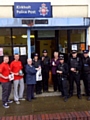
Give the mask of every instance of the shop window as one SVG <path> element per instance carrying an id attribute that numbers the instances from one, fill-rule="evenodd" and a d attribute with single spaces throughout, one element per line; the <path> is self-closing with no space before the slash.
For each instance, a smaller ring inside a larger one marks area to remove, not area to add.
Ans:
<path id="1" fill-rule="evenodd" d="M 71 49 L 74 49 L 79 51 L 80 52 L 84 50 L 85 50 L 85 30 L 81 30 L 77 29 L 79 30 L 71 30 L 71 37 L 70 35 L 71 39 L 70 37 L 71 41 Z"/>
<path id="2" fill-rule="evenodd" d="M 5 46 L 6 45 L 7 46 L 11 45 L 11 29 L 9 28 L 1 28 L 0 31 L 0 44 L 1 46 Z"/>
<path id="3" fill-rule="evenodd" d="M 10 56 L 12 55 L 12 51 L 11 47 L 3 47 L 3 53 Z"/>
<path id="4" fill-rule="evenodd" d="M 14 28 L 13 27 L 12 32 L 13 36 L 12 34 L 13 39 L 13 43 L 14 47 L 16 45 L 27 45 L 27 29 L 23 28 Z"/>
<path id="5" fill-rule="evenodd" d="M 15 51 L 19 53 L 21 54 L 19 55 L 27 55 L 27 32 L 27 28 L 14 28 L 12 29 L 13 39 L 13 48 L 14 46 L 13 51 L 14 49 L 13 53 L 15 53 Z M 34 31 L 31 31 L 30 40 L 31 38 L 31 52 L 34 53 L 35 51 L 35 38 Z M 24 53 L 25 50 L 26 52 Z M 22 52 L 23 51 L 23 54 Z"/>

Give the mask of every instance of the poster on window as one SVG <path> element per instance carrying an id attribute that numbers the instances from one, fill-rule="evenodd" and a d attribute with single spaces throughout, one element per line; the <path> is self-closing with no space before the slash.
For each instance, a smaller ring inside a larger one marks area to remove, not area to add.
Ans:
<path id="1" fill-rule="evenodd" d="M 31 53 L 34 53 L 35 51 L 35 45 L 31 46 Z"/>
<path id="2" fill-rule="evenodd" d="M 72 44 L 71 49 L 72 50 L 77 50 L 77 44 Z"/>
<path id="3" fill-rule="evenodd" d="M 81 49 L 82 51 L 85 50 L 85 44 L 83 42 L 81 45 Z"/>
<path id="4" fill-rule="evenodd" d="M 0 48 L 0 56 L 3 56 L 3 48 Z"/>
<path id="5" fill-rule="evenodd" d="M 19 47 L 14 47 L 13 50 L 14 55 L 15 54 L 19 54 Z"/>
<path id="6" fill-rule="evenodd" d="M 26 47 L 20 47 L 20 55 L 26 55 Z"/>

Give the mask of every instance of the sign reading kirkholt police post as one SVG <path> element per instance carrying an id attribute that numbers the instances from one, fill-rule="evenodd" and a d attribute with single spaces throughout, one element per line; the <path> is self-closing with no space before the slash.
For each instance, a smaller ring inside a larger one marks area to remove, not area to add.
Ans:
<path id="1" fill-rule="evenodd" d="M 40 2 L 15 2 L 14 5 L 14 17 L 17 18 L 43 18 L 52 17 L 51 8 L 51 3 L 49 2 L 42 2 L 44 3 Z"/>

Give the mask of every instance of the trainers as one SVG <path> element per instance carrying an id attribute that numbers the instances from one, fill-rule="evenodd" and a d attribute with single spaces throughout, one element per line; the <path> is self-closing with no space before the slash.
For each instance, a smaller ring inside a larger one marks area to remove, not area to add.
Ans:
<path id="1" fill-rule="evenodd" d="M 19 100 L 25 101 L 25 98 L 19 98 Z"/>
<path id="2" fill-rule="evenodd" d="M 5 108 L 9 108 L 9 106 L 6 102 L 5 104 L 3 104 L 4 109 Z"/>
<path id="3" fill-rule="evenodd" d="M 14 102 L 12 100 L 8 100 L 8 101 L 6 102 L 10 104 Z"/>
<path id="4" fill-rule="evenodd" d="M 20 103 L 19 101 L 15 101 L 18 106 Z"/>

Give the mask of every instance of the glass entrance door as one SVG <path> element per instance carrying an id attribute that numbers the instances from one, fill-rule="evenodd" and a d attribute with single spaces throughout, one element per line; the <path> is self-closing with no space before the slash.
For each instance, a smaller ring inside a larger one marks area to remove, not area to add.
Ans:
<path id="1" fill-rule="evenodd" d="M 37 48 L 36 52 L 38 52 L 40 56 L 42 56 L 42 52 L 45 48 L 48 52 L 48 55 L 51 59 L 53 55 L 54 50 L 55 52 L 56 47 L 55 40 L 47 40 L 43 39 L 45 40 L 38 40 L 37 43 Z"/>

